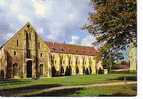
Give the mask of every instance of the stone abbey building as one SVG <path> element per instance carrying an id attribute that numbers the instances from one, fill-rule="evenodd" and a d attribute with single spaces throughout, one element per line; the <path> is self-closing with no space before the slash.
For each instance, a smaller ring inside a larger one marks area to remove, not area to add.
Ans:
<path id="1" fill-rule="evenodd" d="M 96 74 L 97 66 L 96 56 L 97 52 L 97 50 L 93 47 L 78 46 L 76 45 L 64 44 L 51 42 L 47 42 L 45 41 L 37 35 L 36 30 L 32 27 L 30 23 L 27 23 L 24 27 L 19 30 L 15 35 L 4 44 L 0 47 L 0 78 L 5 78 L 3 79 L 12 78 L 27 78 L 48 77 L 58 76 L 71 75 L 81 75 L 92 74 Z M 101 68 L 103 67 L 98 67 L 99 68 L 103 69 Z"/>

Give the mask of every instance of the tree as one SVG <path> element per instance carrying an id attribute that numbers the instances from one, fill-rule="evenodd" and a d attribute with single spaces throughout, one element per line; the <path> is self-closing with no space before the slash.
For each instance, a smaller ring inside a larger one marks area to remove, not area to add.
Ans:
<path id="1" fill-rule="evenodd" d="M 100 46 L 100 51 L 102 52 L 102 56 L 103 60 L 107 59 L 112 60 L 110 59 L 114 58 L 113 60 L 118 58 L 120 59 L 121 54 L 121 50 L 125 50 L 129 45 L 130 43 L 134 43 L 135 46 L 136 44 L 136 32 L 137 34 L 136 25 L 136 0 L 91 0 L 91 2 L 93 9 L 90 13 L 89 16 L 89 23 L 84 26 L 84 29 L 87 29 L 89 33 L 95 36 L 97 41 L 93 43 L 101 45 L 102 43 L 102 46 Z"/>

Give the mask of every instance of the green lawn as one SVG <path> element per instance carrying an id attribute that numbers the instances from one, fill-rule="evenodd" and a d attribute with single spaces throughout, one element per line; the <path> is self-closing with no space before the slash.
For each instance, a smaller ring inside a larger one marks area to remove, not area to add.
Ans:
<path id="1" fill-rule="evenodd" d="M 43 78 L 36 80 L 30 79 L 16 80 L 4 81 L 0 81 L 0 95 L 4 96 L 7 95 L 12 96 L 13 94 L 17 96 L 17 94 L 21 94 L 25 93 L 41 91 L 41 93 L 43 89 L 54 87 L 62 86 L 79 85 L 91 84 L 100 83 L 106 83 L 110 82 L 123 81 L 123 80 L 125 76 L 127 80 L 136 80 L 136 74 L 108 74 L 106 75 L 91 75 L 77 76 L 73 76 L 57 77 L 47 78 Z M 1 92 L 3 91 L 4 93 Z"/>
<path id="2" fill-rule="evenodd" d="M 88 88 L 84 88 L 77 92 L 69 96 L 136 96 L 137 92 L 137 85 L 133 84 L 131 85 L 122 85 L 110 86 L 98 87 Z"/>
<path id="3" fill-rule="evenodd" d="M 102 83 L 107 82 L 116 81 L 123 80 L 123 77 L 130 78 L 131 78 L 131 80 L 136 77 L 136 74 L 109 74 L 105 75 L 92 75 L 76 76 L 72 76 L 58 77 L 46 78 L 42 78 L 37 80 L 29 79 L 18 80 L 4 81 L 0 81 L 0 89 L 5 89 L 9 88 L 7 89 L 11 88 L 20 87 L 34 85 L 40 85 L 55 84 L 59 84 L 67 86 L 70 85 L 76 85 L 89 84 Z"/>

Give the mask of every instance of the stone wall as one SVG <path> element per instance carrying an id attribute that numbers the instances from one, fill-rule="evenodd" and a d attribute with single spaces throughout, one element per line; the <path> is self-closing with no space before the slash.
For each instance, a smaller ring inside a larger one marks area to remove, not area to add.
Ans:
<path id="1" fill-rule="evenodd" d="M 5 51 L 5 56 L 8 58 L 4 61 L 8 64 L 6 64 L 3 66 L 7 68 L 6 69 L 4 72 L 6 73 L 6 78 L 27 78 L 27 62 L 30 61 L 31 61 L 32 74 L 31 74 L 33 78 L 40 75 L 39 74 L 39 69 L 41 64 L 41 66 L 43 65 L 42 69 L 43 73 L 43 74 L 39 76 L 41 76 L 50 76 L 49 69 L 50 65 L 49 60 L 49 54 L 48 56 L 49 50 L 47 46 L 43 40 L 38 36 L 34 28 L 28 23 L 21 29 L 10 39 L 2 46 L 2 50 L 3 48 Z M 16 72 L 18 73 L 15 73 Z"/>
<path id="2" fill-rule="evenodd" d="M 71 72 L 70 75 L 76 75 L 91 74 L 96 74 L 96 60 L 94 56 L 77 55 L 73 54 L 69 54 L 55 53 L 51 53 L 52 56 L 51 61 L 54 61 L 52 62 L 54 63 L 50 62 L 52 63 L 51 66 L 53 66 L 54 70 L 55 68 L 55 72 L 59 72 L 59 76 L 62 71 L 62 75 L 66 75 L 66 71 L 70 68 L 71 69 L 70 72 Z M 53 75 L 55 76 L 54 73 Z"/>
<path id="3" fill-rule="evenodd" d="M 136 71 L 137 69 L 137 48 L 132 44 L 131 43 L 129 50 L 129 54 L 128 52 L 129 56 L 129 60 L 130 66 L 129 70 L 132 71 Z"/>
<path id="4" fill-rule="evenodd" d="M 97 65 L 95 56 L 81 55 L 72 54 L 60 53 L 56 53 L 50 52 L 50 50 L 45 42 L 38 34 L 34 28 L 28 23 L 22 28 L 10 39 L 0 48 L 0 77 L 3 78 L 24 78 L 31 77 L 29 78 L 46 77 L 66 75 L 77 75 L 92 74 L 96 74 L 96 67 L 97 69 L 96 63 Z"/>

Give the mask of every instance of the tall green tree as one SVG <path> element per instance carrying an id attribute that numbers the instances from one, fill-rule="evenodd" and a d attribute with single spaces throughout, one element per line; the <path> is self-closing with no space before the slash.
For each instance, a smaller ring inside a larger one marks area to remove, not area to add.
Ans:
<path id="1" fill-rule="evenodd" d="M 96 44 L 103 45 L 99 48 L 102 52 L 102 57 L 105 59 L 113 58 L 109 56 L 113 56 L 115 57 L 119 56 L 117 55 L 122 56 L 116 53 L 120 53 L 120 51 L 125 49 L 130 43 L 134 42 L 135 46 L 136 44 L 137 29 L 136 24 L 136 0 L 91 0 L 92 10 L 89 15 L 89 23 L 86 24 L 84 28 L 88 30 L 89 33 L 94 35 L 95 36 L 97 41 L 93 43 Z"/>

